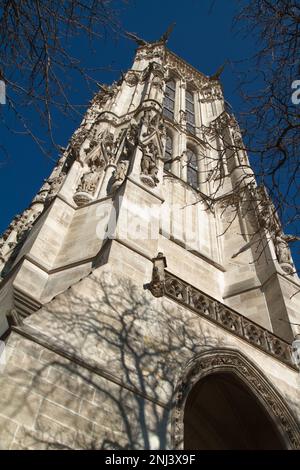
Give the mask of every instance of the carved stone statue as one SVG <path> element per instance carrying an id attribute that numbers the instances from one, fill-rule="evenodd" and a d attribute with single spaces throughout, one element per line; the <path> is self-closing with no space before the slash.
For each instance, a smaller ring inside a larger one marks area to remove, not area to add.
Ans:
<path id="1" fill-rule="evenodd" d="M 95 164 L 92 164 L 90 171 L 82 175 L 80 182 L 78 186 L 75 194 L 73 198 L 76 204 L 79 206 L 83 205 L 91 201 L 93 198 L 100 176 L 99 170 Z"/>
<path id="2" fill-rule="evenodd" d="M 111 133 L 107 133 L 109 134 L 106 134 L 103 140 L 103 150 L 105 154 L 105 157 L 107 162 L 111 162 L 114 160 L 115 152 L 115 145 L 113 136 Z"/>
<path id="3" fill-rule="evenodd" d="M 78 159 L 79 157 L 80 152 L 81 148 L 83 145 L 87 135 L 88 131 L 88 130 L 82 127 L 80 127 L 74 134 L 71 139 L 70 144 L 69 143 L 71 152 L 74 157 L 74 159 Z"/>
<path id="4" fill-rule="evenodd" d="M 283 270 L 289 274 L 293 273 L 295 269 L 293 263 L 290 250 L 288 243 L 300 240 L 300 237 L 295 236 L 291 235 L 284 235 L 280 229 L 275 235 L 274 242 L 277 259 L 281 266 Z"/>
<path id="5" fill-rule="evenodd" d="M 157 130 L 159 122 L 159 116 L 156 110 L 151 109 L 149 110 L 150 109 L 146 110 L 142 119 L 144 126 L 145 124 L 146 129 L 144 133 L 143 132 L 143 137 L 148 136 L 155 132 Z"/>
<path id="6" fill-rule="evenodd" d="M 50 183 L 51 183 L 51 187 L 48 195 L 50 196 L 48 197 L 52 197 L 57 194 L 59 190 L 66 175 L 65 173 L 61 173 L 60 175 L 53 179 Z"/>
<path id="7" fill-rule="evenodd" d="M 93 194 L 96 188 L 98 180 L 99 180 L 99 174 L 97 171 L 96 166 L 93 165 L 88 173 L 85 173 L 82 177 L 79 185 L 77 190 Z"/>
<path id="8" fill-rule="evenodd" d="M 159 297 L 163 296 L 164 292 L 165 275 L 165 271 L 164 271 L 167 266 L 166 259 L 163 254 L 162 252 L 159 252 L 157 256 L 157 257 L 152 260 L 153 264 L 152 277 L 152 279 L 149 285 L 149 288 L 152 293 L 155 297 Z"/>
<path id="9" fill-rule="evenodd" d="M 118 162 L 116 169 L 113 174 L 113 181 L 111 189 L 113 193 L 115 191 L 122 185 L 126 177 L 129 163 L 129 162 L 125 160 Z"/>
<path id="10" fill-rule="evenodd" d="M 126 177 L 129 165 L 130 160 L 132 156 L 134 150 L 137 145 L 138 141 L 138 135 L 139 127 L 136 122 L 133 121 L 125 132 L 121 133 L 118 138 L 114 144 L 115 154 L 116 156 L 116 146 L 123 145 L 121 152 L 120 158 L 118 162 L 115 170 L 112 176 L 112 184 L 111 188 L 112 192 L 116 191 L 120 187 L 124 181 Z M 123 142 L 120 144 L 121 140 Z"/>
<path id="11" fill-rule="evenodd" d="M 128 129 L 126 138 L 130 145 L 135 146 L 137 145 L 138 141 L 138 135 L 139 127 L 137 123 L 133 122 L 130 125 L 130 127 Z"/>
<path id="12" fill-rule="evenodd" d="M 125 82 L 131 87 L 135 86 L 138 84 L 139 80 L 139 76 L 137 72 L 132 70 L 129 70 L 125 76 Z"/>
<path id="13" fill-rule="evenodd" d="M 51 188 L 51 186 L 47 179 L 45 181 L 41 188 L 37 194 L 34 198 L 32 202 L 33 203 L 43 203 L 46 199 Z"/>
<path id="14" fill-rule="evenodd" d="M 141 162 L 141 178 L 144 183 L 152 187 L 156 185 L 159 181 L 157 177 L 158 169 L 158 151 L 156 146 L 152 140 L 147 145 L 143 146 L 142 150 L 143 154 Z"/>
<path id="15" fill-rule="evenodd" d="M 119 90 L 120 86 L 119 82 L 113 82 L 113 84 L 112 85 L 98 84 L 99 88 L 100 88 L 100 92 L 98 92 L 93 101 L 93 103 L 97 104 L 100 108 L 107 104 L 116 94 Z"/>

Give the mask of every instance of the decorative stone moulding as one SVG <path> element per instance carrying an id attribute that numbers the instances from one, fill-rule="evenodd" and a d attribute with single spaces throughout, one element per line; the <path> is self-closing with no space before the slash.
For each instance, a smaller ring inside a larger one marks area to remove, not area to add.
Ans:
<path id="1" fill-rule="evenodd" d="M 140 106 L 140 110 L 152 109 L 158 111 L 156 112 L 161 112 L 162 110 L 162 106 L 158 101 L 151 99 L 147 99 L 142 102 Z"/>
<path id="2" fill-rule="evenodd" d="M 212 374 L 225 373 L 233 374 L 241 380 L 251 391 L 254 397 L 256 397 L 268 413 L 270 418 L 278 429 L 288 449 L 300 449 L 300 432 L 299 425 L 290 410 L 285 401 L 264 375 L 251 361 L 238 351 L 226 349 L 219 349 L 211 351 L 208 351 L 192 359 L 182 373 L 175 390 L 172 411 L 172 448 L 177 449 L 184 449 L 184 417 L 186 401 L 191 390 L 202 379 Z"/>
<path id="3" fill-rule="evenodd" d="M 290 275 L 295 274 L 295 269 L 293 265 L 288 263 L 280 263 L 280 266 L 283 271 L 287 274 Z"/>
<path id="4" fill-rule="evenodd" d="M 154 296 L 159 297 L 166 296 L 212 321 L 228 331 L 241 338 L 292 367 L 295 368 L 292 353 L 292 349 L 290 344 L 279 338 L 274 334 L 218 301 L 208 296 L 201 291 L 174 276 L 166 271 L 162 275 L 160 266 L 159 277 L 155 275 L 153 270 L 153 279 L 149 286 L 150 290 Z M 155 269 L 155 263 L 158 258 L 153 260 Z"/>
<path id="5" fill-rule="evenodd" d="M 168 50 L 166 57 L 166 62 L 167 68 L 173 71 L 183 79 L 187 82 L 193 82 L 196 88 L 200 89 L 203 85 L 208 83 L 208 78 L 200 72 L 191 66 L 180 59 L 175 55 Z"/>
<path id="6" fill-rule="evenodd" d="M 140 177 L 141 181 L 146 185 L 152 188 L 154 188 L 156 185 L 156 183 L 153 177 L 149 175 L 143 174 L 141 174 Z"/>
<path id="7" fill-rule="evenodd" d="M 136 86 L 139 82 L 139 74 L 137 71 L 129 70 L 125 76 L 125 81 L 128 85 L 132 87 L 132 86 Z"/>
<path id="8" fill-rule="evenodd" d="M 77 206 L 82 206 L 87 204 L 93 200 L 93 196 L 87 192 L 81 191 L 74 193 L 73 199 Z"/>
<path id="9" fill-rule="evenodd" d="M 138 49 L 136 55 L 136 60 L 141 60 L 145 59 L 148 60 L 156 58 L 161 59 L 163 59 L 165 53 L 165 49 L 164 45 L 163 45 L 146 44 L 146 45 Z"/>

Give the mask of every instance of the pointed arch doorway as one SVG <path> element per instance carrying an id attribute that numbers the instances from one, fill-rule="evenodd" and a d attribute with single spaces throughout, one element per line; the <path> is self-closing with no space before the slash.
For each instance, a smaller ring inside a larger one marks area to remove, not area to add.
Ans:
<path id="1" fill-rule="evenodd" d="M 277 429 L 262 406 L 245 385 L 232 374 L 224 373 L 218 373 L 209 375 L 198 382 L 192 389 L 187 398 L 184 413 L 184 449 L 204 449 L 208 450 L 223 449 L 285 449 L 286 447 Z"/>
<path id="2" fill-rule="evenodd" d="M 183 376 L 176 389 L 175 400 L 173 411 L 173 448 L 178 449 L 208 450 L 227 449 L 300 449 L 300 435 L 299 426 L 286 404 L 275 389 L 255 365 L 239 352 L 230 350 L 216 350 L 205 353 L 191 361 L 185 370 Z"/>

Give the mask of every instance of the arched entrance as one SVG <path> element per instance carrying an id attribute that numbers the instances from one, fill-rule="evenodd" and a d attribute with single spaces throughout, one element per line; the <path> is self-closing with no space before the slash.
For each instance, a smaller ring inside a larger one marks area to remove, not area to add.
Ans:
<path id="1" fill-rule="evenodd" d="M 288 408 L 285 402 L 272 385 L 251 361 L 238 351 L 224 349 L 206 352 L 192 360 L 185 369 L 176 389 L 172 420 L 172 430 L 173 448 L 178 449 L 300 449 L 300 432 L 299 425 Z"/>
<path id="2" fill-rule="evenodd" d="M 209 450 L 222 449 L 284 449 L 285 445 L 276 427 L 260 403 L 244 384 L 233 374 L 219 373 L 209 375 L 200 380 L 192 389 L 187 398 L 184 413 L 184 449 L 205 449 Z"/>

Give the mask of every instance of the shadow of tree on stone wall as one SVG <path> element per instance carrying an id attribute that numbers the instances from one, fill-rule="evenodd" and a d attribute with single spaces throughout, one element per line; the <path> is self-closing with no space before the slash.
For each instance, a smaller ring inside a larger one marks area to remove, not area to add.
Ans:
<path id="1" fill-rule="evenodd" d="M 49 344 L 44 348 L 29 340 L 21 337 L 9 359 L 5 373 L 10 377 L 11 393 L 2 402 L 3 411 L 9 405 L 11 410 L 9 415 L 12 420 L 22 423 L 15 437 L 15 447 L 37 448 L 134 449 L 167 448 L 172 446 L 170 419 L 175 387 L 185 365 L 189 359 L 205 349 L 218 346 L 215 339 L 207 334 L 198 315 L 165 298 L 155 299 L 149 291 L 143 291 L 124 277 L 96 272 L 70 289 L 25 321 L 25 328 L 32 328 L 36 335 Z M 31 409 L 35 397 L 39 404 L 38 408 Z M 30 415 L 29 426 L 24 421 L 24 415 Z M 15 331 L 11 336 L 17 338 Z"/>

